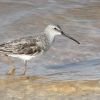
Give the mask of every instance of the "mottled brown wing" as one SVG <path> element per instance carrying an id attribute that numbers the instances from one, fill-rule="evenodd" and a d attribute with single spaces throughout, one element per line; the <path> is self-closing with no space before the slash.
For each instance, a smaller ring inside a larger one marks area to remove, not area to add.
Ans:
<path id="1" fill-rule="evenodd" d="M 33 37 L 26 37 L 28 38 L 23 38 L 16 40 L 6 43 L 0 45 L 0 51 L 2 51 L 6 53 L 20 54 L 33 54 L 37 52 L 37 53 L 41 51 L 41 50 L 40 46 L 39 48 L 37 44 L 38 40 L 37 39 L 33 39 Z"/>
<path id="2" fill-rule="evenodd" d="M 28 54 L 33 55 L 33 54 L 41 52 L 41 48 L 37 46 L 27 46 L 22 49 L 20 49 L 16 52 L 19 54 Z"/>

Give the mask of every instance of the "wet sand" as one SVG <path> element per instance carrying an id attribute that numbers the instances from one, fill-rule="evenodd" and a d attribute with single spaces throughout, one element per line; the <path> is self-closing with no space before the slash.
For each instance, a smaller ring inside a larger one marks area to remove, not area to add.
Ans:
<path id="1" fill-rule="evenodd" d="M 94 80 L 74 81 L 59 81 L 45 82 L 45 78 L 39 77 L 22 77 L 14 79 L 12 78 L 14 77 L 9 77 L 8 79 L 4 80 L 0 80 L 0 99 L 3 100 L 91 100 L 99 100 L 100 96 L 100 80 Z M 42 82 L 39 81 L 43 80 L 42 81 Z"/>

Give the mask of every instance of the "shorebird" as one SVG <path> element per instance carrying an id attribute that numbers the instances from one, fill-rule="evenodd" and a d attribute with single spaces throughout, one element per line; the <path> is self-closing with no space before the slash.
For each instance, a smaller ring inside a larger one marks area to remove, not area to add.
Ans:
<path id="1" fill-rule="evenodd" d="M 65 33 L 63 31 L 59 25 L 55 25 L 51 24 L 52 25 L 49 25 L 45 28 L 44 33 L 36 37 L 32 36 L 25 37 L 15 40 L 11 41 L 6 43 L 0 44 L 0 52 L 1 52 L 8 56 L 9 58 L 9 56 L 12 57 L 16 57 L 21 59 L 24 60 L 25 64 L 24 62 L 25 66 L 24 67 L 24 74 L 23 72 L 24 76 L 26 72 L 27 62 L 28 60 L 33 59 L 31 58 L 38 56 L 36 55 L 42 54 L 48 50 L 51 46 L 55 39 L 55 36 L 60 35 L 62 35 L 69 38 L 70 39 L 74 41 L 78 44 L 80 44 L 79 41 L 78 41 L 72 37 Z M 7 72 L 10 74 L 15 70 L 14 66 L 13 68 L 9 68 L 11 69 Z"/>

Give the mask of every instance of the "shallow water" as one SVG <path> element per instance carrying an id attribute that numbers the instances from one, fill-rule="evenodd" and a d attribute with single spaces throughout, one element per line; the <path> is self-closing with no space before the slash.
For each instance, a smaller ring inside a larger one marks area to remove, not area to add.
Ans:
<path id="1" fill-rule="evenodd" d="M 85 80 L 99 80 L 100 78 L 100 70 L 99 72 L 100 66 L 100 52 L 99 54 L 100 48 L 100 44 L 99 46 L 100 38 L 100 1 L 98 0 L 41 0 L 43 1 L 37 0 L 0 0 L 0 43 L 6 42 L 9 41 L 25 36 L 36 35 L 41 33 L 48 24 L 53 23 L 61 25 L 61 26 L 65 32 L 80 41 L 81 45 L 78 45 L 72 41 L 62 36 L 60 37 L 61 36 L 56 37 L 55 42 L 48 52 L 44 55 L 35 59 L 29 60 L 26 76 L 30 76 L 38 78 L 38 77 L 42 77 L 44 78 L 38 81 L 39 82 L 48 82 L 52 83 L 54 81 L 66 81 L 70 80 L 73 81 L 80 80 L 78 81 Z M 0 72 L 1 78 L 6 78 L 7 76 L 6 74 L 9 68 L 9 66 L 6 61 L 4 57 L 2 58 L 1 56 L 0 61 Z M 20 74 L 23 73 L 21 69 L 24 65 L 24 63 L 18 59 L 12 58 L 16 67 L 16 76 L 20 77 Z"/>

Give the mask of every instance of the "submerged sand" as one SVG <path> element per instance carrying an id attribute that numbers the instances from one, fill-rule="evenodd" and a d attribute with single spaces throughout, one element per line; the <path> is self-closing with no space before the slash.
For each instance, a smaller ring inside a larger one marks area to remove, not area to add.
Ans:
<path id="1" fill-rule="evenodd" d="M 6 79 L 1 79 L 0 82 L 0 100 L 91 100 L 99 100 L 100 96 L 100 80 L 93 80 L 87 81 L 89 80 L 79 81 L 46 81 L 47 79 L 41 77 L 37 77 L 33 76 L 35 77 L 21 77 L 17 78 L 9 77 Z"/>

